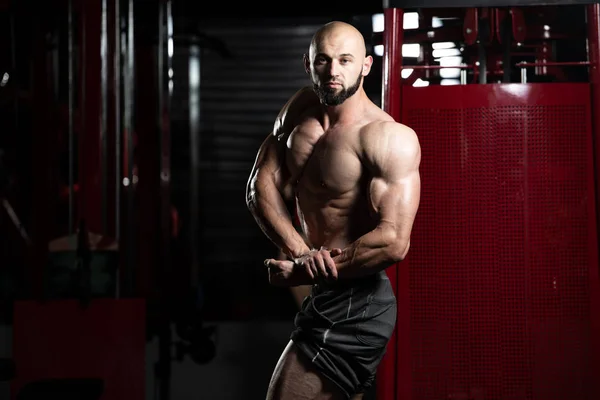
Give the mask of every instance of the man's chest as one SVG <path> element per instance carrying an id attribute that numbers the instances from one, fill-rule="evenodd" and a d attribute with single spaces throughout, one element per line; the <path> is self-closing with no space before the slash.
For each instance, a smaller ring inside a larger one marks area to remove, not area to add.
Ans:
<path id="1" fill-rule="evenodd" d="M 361 178 L 362 167 L 358 154 L 358 142 L 357 138 L 358 132 L 351 130 L 337 130 L 309 132 L 301 130 L 295 130 L 289 137 L 286 158 L 288 167 L 295 183 L 312 191 L 323 191 L 343 193 L 354 188 Z"/>

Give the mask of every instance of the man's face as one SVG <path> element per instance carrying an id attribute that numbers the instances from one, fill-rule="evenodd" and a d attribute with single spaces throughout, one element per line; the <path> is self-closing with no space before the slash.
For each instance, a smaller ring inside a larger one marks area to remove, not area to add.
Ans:
<path id="1" fill-rule="evenodd" d="M 347 87 L 345 83 L 341 83 L 337 86 L 337 81 L 332 81 L 336 84 L 329 84 L 327 80 L 325 84 L 321 84 L 313 79 L 313 85 L 315 93 L 317 94 L 323 104 L 329 106 L 334 106 L 342 104 L 347 99 L 354 95 L 361 85 L 362 81 L 362 75 L 359 74 L 353 85 Z"/>
<path id="2" fill-rule="evenodd" d="M 309 54 L 305 59 L 305 67 L 311 78 L 316 93 L 323 104 L 330 106 L 339 105 L 356 93 L 362 84 L 363 76 L 367 75 L 370 69 L 371 61 L 370 57 L 364 57 L 364 49 L 361 54 L 361 45 L 356 43 L 356 38 L 350 35 L 345 36 L 338 33 L 332 32 L 323 36 L 319 42 L 311 46 Z"/>

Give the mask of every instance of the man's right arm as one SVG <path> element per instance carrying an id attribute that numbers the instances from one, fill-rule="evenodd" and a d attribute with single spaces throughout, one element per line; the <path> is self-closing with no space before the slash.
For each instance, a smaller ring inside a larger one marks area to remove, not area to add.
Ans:
<path id="1" fill-rule="evenodd" d="M 286 206 L 282 193 L 286 183 L 282 155 L 284 151 L 274 135 L 270 135 L 261 146 L 247 184 L 246 197 L 247 206 L 259 226 L 267 237 L 280 249 L 291 258 L 298 258 L 310 250 L 300 235 L 293 226 L 291 217 Z"/>
<path id="2" fill-rule="evenodd" d="M 290 122 L 291 114 L 298 112 L 293 109 L 302 105 L 304 93 L 302 89 L 292 97 L 280 112 L 275 123 L 274 130 L 264 141 L 259 150 L 247 184 L 246 193 L 246 201 L 248 208 L 259 226 L 267 237 L 290 258 L 295 259 L 309 252 L 310 249 L 293 225 L 291 216 L 283 194 L 290 181 L 290 175 L 285 163 L 286 142 L 291 130 Z"/>

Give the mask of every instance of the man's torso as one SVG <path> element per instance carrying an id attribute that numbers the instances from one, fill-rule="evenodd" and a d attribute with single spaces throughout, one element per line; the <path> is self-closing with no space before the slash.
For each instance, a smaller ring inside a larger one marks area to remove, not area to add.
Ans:
<path id="1" fill-rule="evenodd" d="M 361 136 L 365 129 L 370 129 L 380 119 L 386 116 L 379 110 L 371 110 L 353 124 L 333 126 L 325 130 L 321 122 L 318 108 L 314 107 L 304 114 L 287 138 L 285 159 L 296 203 L 298 215 L 302 228 L 312 247 L 342 248 L 374 228 L 377 222 L 369 201 L 368 189 L 370 178 L 360 158 L 361 150 Z"/>

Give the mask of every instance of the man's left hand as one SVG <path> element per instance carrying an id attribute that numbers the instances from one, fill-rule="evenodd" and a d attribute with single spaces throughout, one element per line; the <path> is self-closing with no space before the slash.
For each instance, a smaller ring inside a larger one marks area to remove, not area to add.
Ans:
<path id="1" fill-rule="evenodd" d="M 272 285 L 279 286 L 288 286 L 309 285 L 313 284 L 320 278 L 328 280 L 337 280 L 337 271 L 332 258 L 342 253 L 340 249 L 329 250 L 322 248 L 319 250 L 314 250 L 294 261 L 269 259 L 265 260 L 265 264 L 269 270 L 269 281 Z"/>
<path id="2" fill-rule="evenodd" d="M 267 259 L 264 263 L 268 270 L 269 283 L 274 286 L 287 287 L 303 285 L 309 285 L 313 283 L 313 278 L 309 275 L 304 273 L 293 261 L 285 260 Z"/>

